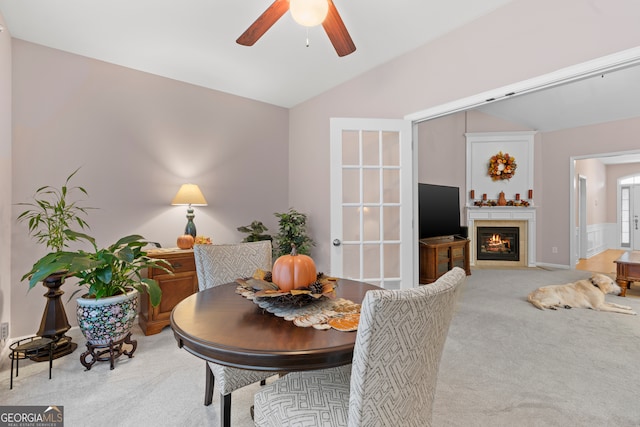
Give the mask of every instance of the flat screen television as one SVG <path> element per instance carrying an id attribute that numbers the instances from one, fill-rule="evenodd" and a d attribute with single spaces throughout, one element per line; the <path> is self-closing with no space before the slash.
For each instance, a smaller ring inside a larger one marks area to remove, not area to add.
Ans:
<path id="1" fill-rule="evenodd" d="M 461 233 L 459 191 L 458 187 L 419 183 L 419 188 L 418 192 L 419 200 L 419 239 L 445 236 L 460 235 Z"/>

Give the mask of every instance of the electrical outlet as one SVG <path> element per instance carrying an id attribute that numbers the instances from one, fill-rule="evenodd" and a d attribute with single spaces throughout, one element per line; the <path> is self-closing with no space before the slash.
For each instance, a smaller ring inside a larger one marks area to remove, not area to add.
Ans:
<path id="1" fill-rule="evenodd" d="M 556 247 L 552 247 L 552 253 L 558 253 L 558 248 Z"/>
<path id="2" fill-rule="evenodd" d="M 0 325 L 0 340 L 4 340 L 8 338 L 9 336 L 9 323 L 7 322 L 5 322 Z"/>

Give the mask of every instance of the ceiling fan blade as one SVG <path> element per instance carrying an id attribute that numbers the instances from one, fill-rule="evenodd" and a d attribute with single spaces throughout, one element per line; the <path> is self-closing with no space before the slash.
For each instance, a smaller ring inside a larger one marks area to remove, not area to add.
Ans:
<path id="1" fill-rule="evenodd" d="M 322 25 L 337 53 L 341 57 L 352 53 L 357 49 L 349 34 L 332 0 L 327 0 L 329 5 L 329 11 Z"/>
<path id="2" fill-rule="evenodd" d="M 289 10 L 289 0 L 275 0 L 236 41 L 239 44 L 246 46 L 251 46 L 256 43 L 259 38 L 276 22 Z"/>

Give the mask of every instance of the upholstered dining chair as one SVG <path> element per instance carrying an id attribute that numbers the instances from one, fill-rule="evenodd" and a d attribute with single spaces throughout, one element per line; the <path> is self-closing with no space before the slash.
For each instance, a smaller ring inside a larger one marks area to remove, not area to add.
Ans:
<path id="1" fill-rule="evenodd" d="M 431 284 L 405 290 L 368 290 L 362 303 L 360 321 L 357 332 L 352 364 L 331 369 L 290 373 L 262 388 L 254 397 L 254 419 L 256 426 L 282 427 L 305 425 L 339 427 L 410 426 L 423 427 L 431 425 L 433 403 L 440 360 L 452 317 L 458 291 L 466 276 L 464 269 L 456 267 Z"/>
<path id="2" fill-rule="evenodd" d="M 272 264 L 272 248 L 270 240 L 246 243 L 215 245 L 194 245 L 194 252 L 195 261 L 200 291 L 216 286 L 234 281 L 238 278 L 251 277 L 256 269 L 271 270 Z M 211 362 L 205 362 L 206 374 L 204 404 L 208 406 L 212 403 L 214 384 L 220 394 L 220 406 L 221 426 L 230 427 L 231 401 L 231 392 L 253 383 L 263 381 L 274 373 L 247 370 L 227 367 Z"/>

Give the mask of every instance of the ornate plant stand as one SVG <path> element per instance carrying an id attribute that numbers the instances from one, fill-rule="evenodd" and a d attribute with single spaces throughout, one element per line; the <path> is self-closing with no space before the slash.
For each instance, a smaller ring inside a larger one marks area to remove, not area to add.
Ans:
<path id="1" fill-rule="evenodd" d="M 64 293 L 60 288 L 63 283 L 64 272 L 60 272 L 51 275 L 44 279 L 42 283 L 49 290 L 44 295 L 47 300 L 41 321 L 40 327 L 36 334 L 39 337 L 51 339 L 53 348 L 53 358 L 56 359 L 71 353 L 77 348 L 77 344 L 72 342 L 72 338 L 64 334 L 71 328 L 68 320 L 61 297 Z M 45 349 L 41 349 L 41 351 L 35 352 L 29 356 L 32 361 L 40 362 L 49 360 L 49 352 Z"/>
<path id="2" fill-rule="evenodd" d="M 98 361 L 110 361 L 110 369 L 113 370 L 115 360 L 124 354 L 130 358 L 132 358 L 137 346 L 137 340 L 131 340 L 131 333 L 128 333 L 124 338 L 114 342 L 110 342 L 107 344 L 92 344 L 88 342 L 86 344 L 88 350 L 81 354 L 80 359 L 83 366 L 85 366 L 86 370 L 90 370 L 93 364 Z M 130 345 L 131 349 L 129 350 L 125 349 L 125 345 Z"/>

